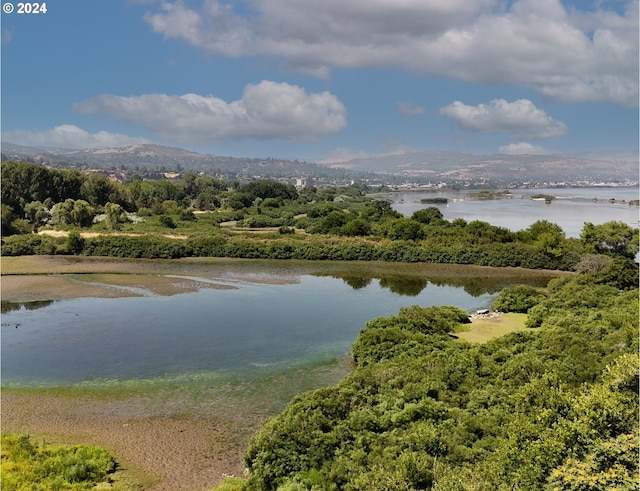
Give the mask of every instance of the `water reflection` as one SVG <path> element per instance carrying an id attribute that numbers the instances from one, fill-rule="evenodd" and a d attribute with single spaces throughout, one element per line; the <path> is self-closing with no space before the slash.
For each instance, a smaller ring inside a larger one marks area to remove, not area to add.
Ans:
<path id="1" fill-rule="evenodd" d="M 346 284 L 356 290 L 362 289 L 368 286 L 372 281 L 372 277 L 360 276 L 351 276 L 347 275 L 343 276 L 331 275 L 333 277 L 338 279 L 342 279 Z"/>
<path id="2" fill-rule="evenodd" d="M 22 309 L 27 310 L 34 310 L 46 307 L 53 304 L 54 300 L 40 300 L 42 301 L 20 302 L 0 301 L 0 311 L 2 314 L 14 311 L 18 311 Z"/>
<path id="3" fill-rule="evenodd" d="M 445 219 L 450 221 L 461 218 L 467 221 L 480 220 L 515 231 L 525 229 L 538 220 L 546 220 L 560 226 L 568 237 L 576 238 L 580 236 L 585 222 L 600 224 L 613 220 L 621 221 L 633 227 L 638 226 L 638 187 L 600 188 L 586 188 L 520 189 L 514 190 L 507 196 L 498 192 L 486 192 L 485 196 L 499 197 L 502 199 L 480 199 L 469 196 L 469 192 L 446 190 L 434 192 L 405 192 L 380 196 L 393 201 L 392 208 L 406 216 L 410 216 L 417 210 L 435 206 L 443 213 Z M 539 194 L 542 199 L 533 199 Z"/>
<path id="4" fill-rule="evenodd" d="M 420 277 L 396 276 L 392 276 L 390 277 L 381 277 L 379 281 L 380 287 L 387 288 L 392 292 L 400 295 L 409 296 L 417 296 L 428 286 L 428 279 Z"/>
<path id="5" fill-rule="evenodd" d="M 351 273 L 334 273 L 330 274 L 317 274 L 317 276 L 329 276 L 333 278 L 340 279 L 347 285 L 356 290 L 364 289 L 371 284 L 373 280 L 377 280 L 380 288 L 386 289 L 398 295 L 413 297 L 418 296 L 430 283 L 439 287 L 451 287 L 460 288 L 473 297 L 497 293 L 503 289 L 514 284 L 514 278 L 498 277 L 479 277 L 475 276 L 461 277 L 431 277 L 404 275 L 355 275 Z M 545 277 L 536 278 L 531 277 L 521 279 L 524 283 L 537 287 L 545 287 L 549 278 Z"/>
<path id="6" fill-rule="evenodd" d="M 489 307 L 502 287 L 519 283 L 542 286 L 551 278 L 523 271 L 459 266 L 359 263 L 235 263 L 194 264 L 190 270 L 217 269 L 216 278 L 235 287 L 230 289 L 204 288 L 198 291 L 168 297 L 154 296 L 111 298 L 86 298 L 18 304 L 4 303 L 1 365 L 3 384 L 63 385 L 92 380 L 163 380 L 181 376 L 260 373 L 270 370 L 311 364 L 344 356 L 349 350 L 361 328 L 372 318 L 396 314 L 401 307 L 412 306 L 452 305 L 470 312 Z M 246 278 L 259 278 L 260 282 L 251 282 Z"/>

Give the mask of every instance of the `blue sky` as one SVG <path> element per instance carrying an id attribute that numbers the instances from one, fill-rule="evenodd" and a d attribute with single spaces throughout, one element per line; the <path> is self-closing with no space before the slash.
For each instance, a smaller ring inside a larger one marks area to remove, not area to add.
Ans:
<path id="1" fill-rule="evenodd" d="M 156 143 L 219 155 L 315 159 L 334 159 L 426 149 L 482 153 L 561 153 L 595 158 L 636 159 L 638 155 L 638 1 L 542 0 L 253 0 L 230 2 L 214 0 L 55 0 L 46 3 L 46 14 L 2 13 L 2 140 L 25 145 L 76 148 L 99 148 L 144 143 Z"/>

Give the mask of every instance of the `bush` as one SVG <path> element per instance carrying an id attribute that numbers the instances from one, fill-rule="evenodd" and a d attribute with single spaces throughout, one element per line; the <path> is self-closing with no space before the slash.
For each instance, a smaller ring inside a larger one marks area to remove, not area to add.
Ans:
<path id="1" fill-rule="evenodd" d="M 335 387 L 300 394 L 276 417 L 272 419 L 254 436 L 244 459 L 249 470 L 248 490 L 357 490 L 374 489 L 451 491 L 455 490 L 636 489 L 638 466 L 638 293 L 598 284 L 596 275 L 570 275 L 553 282 L 548 296 L 533 308 L 551 329 L 542 328 L 538 332 L 518 331 L 482 344 L 467 343 L 446 334 L 467 314 L 455 308 L 404 308 L 395 316 L 371 320 L 360 333 L 351 351 L 357 367 Z"/>
<path id="2" fill-rule="evenodd" d="M 95 485 L 108 479 L 108 474 L 113 471 L 115 464 L 114 460 L 106 450 L 96 446 L 44 447 L 35 447 L 27 435 L 2 434 L 2 488 L 8 491 L 15 490 L 24 490 L 47 491 L 55 489 L 76 490 L 94 489 Z"/>
<path id="3" fill-rule="evenodd" d="M 536 305 L 545 298 L 545 294 L 533 287 L 525 285 L 516 285 L 516 286 L 504 289 L 498 296 L 494 302 L 492 308 L 497 311 L 504 312 L 511 312 L 526 313 L 532 307 Z"/>
<path id="4" fill-rule="evenodd" d="M 295 229 L 291 227 L 284 226 L 280 226 L 278 230 L 279 234 L 284 235 L 291 234 L 295 234 Z"/>
<path id="5" fill-rule="evenodd" d="M 69 233 L 67 237 L 65 245 L 67 252 L 72 254 L 76 254 L 76 255 L 81 253 L 84 247 L 85 241 L 83 237 L 81 236 L 79 232 L 74 230 Z"/>
<path id="6" fill-rule="evenodd" d="M 160 215 L 158 218 L 161 225 L 168 228 L 172 228 L 172 229 L 176 228 L 176 224 L 175 223 L 171 217 L 167 215 Z"/>
<path id="7" fill-rule="evenodd" d="M 57 248 L 53 239 L 49 237 L 29 234 L 30 235 L 17 235 L 8 237 L 3 240 L 1 252 L 3 256 L 34 255 L 42 255 L 55 254 Z"/>

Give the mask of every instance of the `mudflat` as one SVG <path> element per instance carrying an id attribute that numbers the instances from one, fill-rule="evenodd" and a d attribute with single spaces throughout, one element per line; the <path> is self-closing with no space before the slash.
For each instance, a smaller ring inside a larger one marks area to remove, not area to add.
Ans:
<path id="1" fill-rule="evenodd" d="M 246 431 L 241 431 L 244 424 L 241 420 L 220 419 L 214 415 L 201 414 L 182 416 L 177 412 L 171 414 L 151 406 L 141 409 L 140 402 L 136 397 L 113 401 L 97 400 L 89 395 L 72 397 L 20 390 L 2 390 L 2 432 L 27 433 L 35 438 L 57 443 L 74 444 L 78 443 L 100 445 L 112 452 L 127 480 L 133 480 L 140 488 L 156 491 L 191 491 L 212 489 L 226 475 L 243 475 L 242 452 L 248 442 Z"/>

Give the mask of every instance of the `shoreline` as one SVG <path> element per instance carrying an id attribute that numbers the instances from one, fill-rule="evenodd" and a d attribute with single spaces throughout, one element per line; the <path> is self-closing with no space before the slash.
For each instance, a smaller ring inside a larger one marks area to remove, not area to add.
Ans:
<path id="1" fill-rule="evenodd" d="M 57 444 L 87 444 L 100 446 L 108 450 L 117 462 L 122 478 L 139 486 L 130 488 L 151 491 L 210 491 L 226 477 L 243 477 L 245 472 L 243 457 L 251 438 L 263 425 L 267 419 L 279 413 L 295 395 L 306 390 L 335 385 L 351 371 L 351 358 L 346 357 L 316 366 L 286 370 L 255 378 L 235 378 L 212 382 L 182 380 L 151 386 L 121 383 L 86 386 L 44 387 L 14 386 L 3 388 L 0 394 L 1 428 L 3 432 L 27 434 L 39 441 Z"/>
<path id="2" fill-rule="evenodd" d="M 248 441 L 237 441 L 240 421 L 222 421 L 212 415 L 160 415 L 152 409 L 140 410 L 138 398 L 110 401 L 99 400 L 89 395 L 72 397 L 39 393 L 28 390 L 2 389 L 2 431 L 28 434 L 35 438 L 66 444 L 85 444 L 98 445 L 110 451 L 127 478 L 141 484 L 143 489 L 151 491 L 183 491 L 210 490 L 228 475 L 241 476 L 243 471 L 242 454 Z"/>
<path id="3" fill-rule="evenodd" d="M 386 276 L 405 275 L 438 280 L 477 276 L 487 280 L 496 280 L 521 275 L 524 271 L 529 278 L 547 278 L 562 276 L 571 273 L 551 270 L 533 270 L 518 268 L 494 268 L 486 266 L 420 263 L 399 263 L 372 261 L 317 261 L 215 258 L 143 259 L 79 256 L 35 256 L 2 257 L 1 286 L 2 300 L 9 302 L 24 302 L 81 298 L 112 298 L 132 296 L 158 295 L 167 296 L 196 291 L 203 288 L 235 288 L 228 283 L 241 282 L 272 284 L 297 283 L 301 275 L 333 275 L 341 277 L 359 275 L 375 278 Z M 260 271 L 256 272 L 256 265 L 260 265 Z"/>

